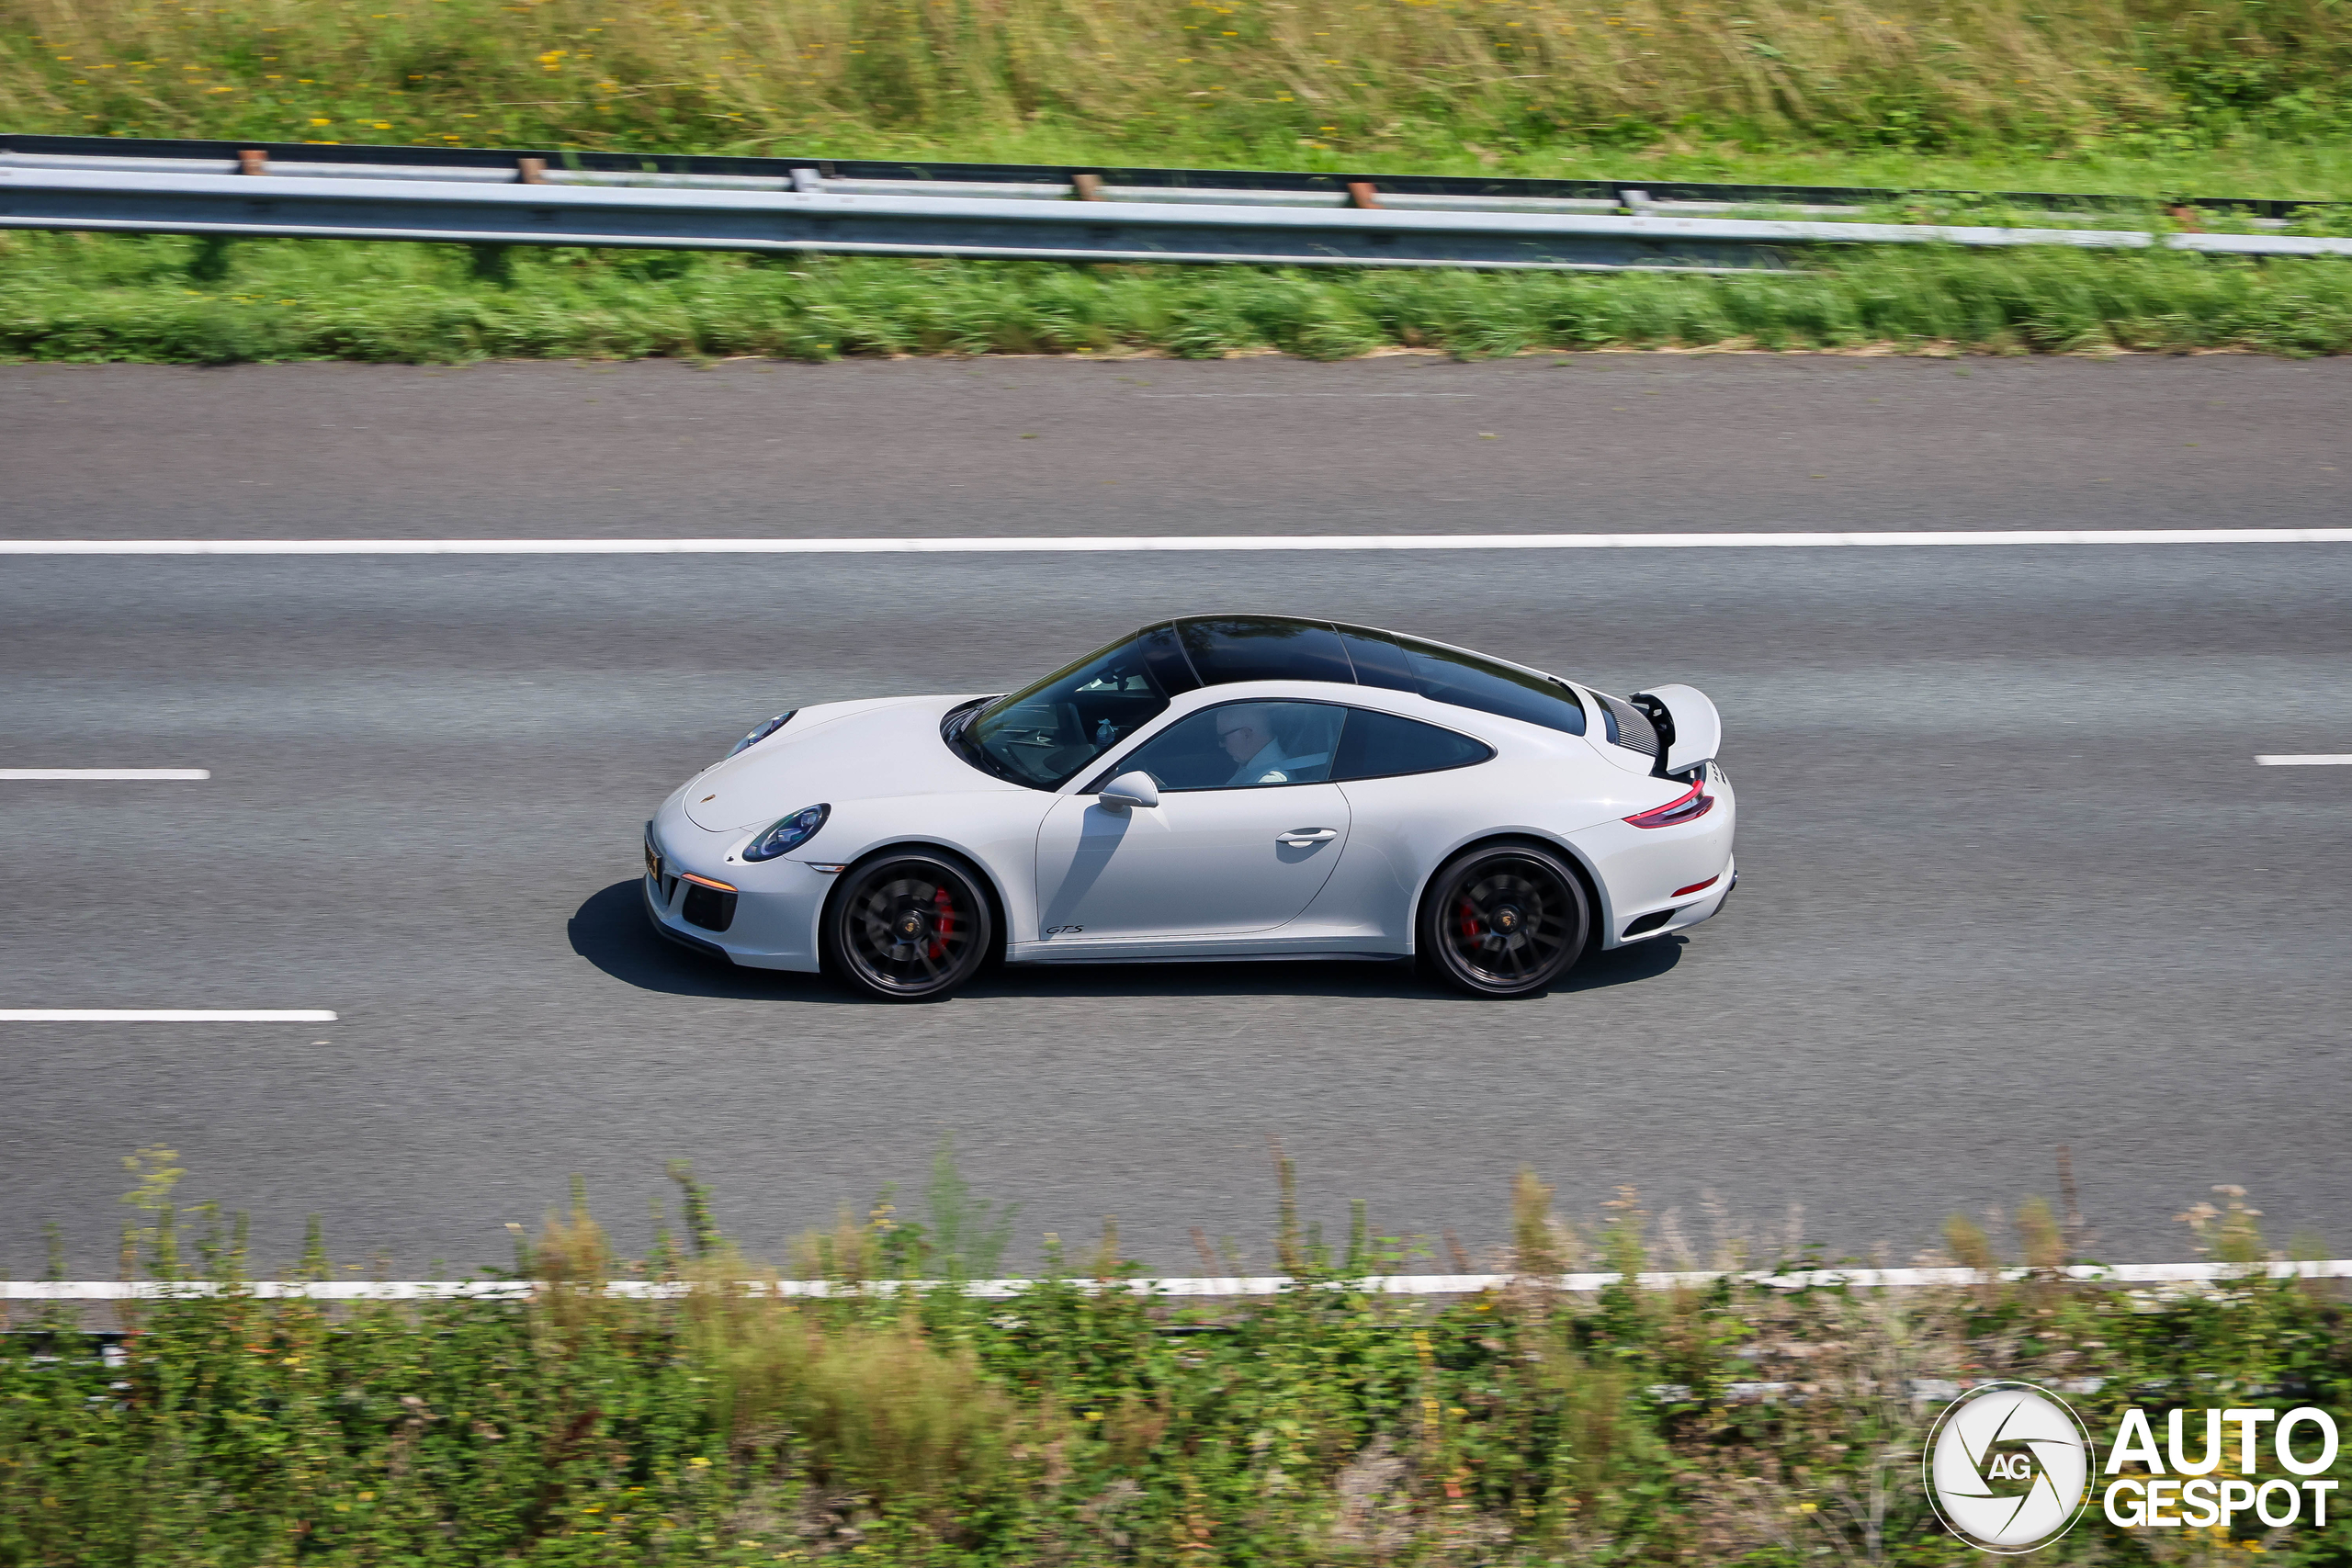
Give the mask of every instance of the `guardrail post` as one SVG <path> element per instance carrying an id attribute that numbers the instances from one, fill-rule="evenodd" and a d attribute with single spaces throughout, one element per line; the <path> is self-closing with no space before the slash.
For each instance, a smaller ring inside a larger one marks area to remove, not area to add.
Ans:
<path id="1" fill-rule="evenodd" d="M 266 154 L 263 150 L 241 150 L 238 155 L 238 173 L 243 175 L 262 175 L 267 173 Z"/>
<path id="2" fill-rule="evenodd" d="M 1100 175 L 1083 173 L 1072 174 L 1071 178 L 1074 198 L 1082 201 L 1099 201 L 1103 199 L 1102 193 L 1102 180 Z"/>
<path id="3" fill-rule="evenodd" d="M 808 194 L 820 193 L 823 188 L 823 178 L 818 168 L 796 167 L 790 171 L 791 186 L 795 192 Z"/>
<path id="4" fill-rule="evenodd" d="M 1351 208 L 1364 209 L 1377 209 L 1381 207 L 1375 184 L 1368 181 L 1352 181 L 1348 183 L 1347 189 Z"/>
<path id="5" fill-rule="evenodd" d="M 230 251 L 231 242 L 228 237 L 217 233 L 205 235 L 198 243 L 187 266 L 188 276 L 197 282 L 216 283 L 224 280 L 231 270 Z"/>
<path id="6" fill-rule="evenodd" d="M 513 283 L 514 263 L 511 244 L 491 243 L 469 244 L 469 276 L 476 280 L 508 286 Z"/>
<path id="7" fill-rule="evenodd" d="M 517 159 L 518 182 L 529 185 L 546 185 L 546 160 L 537 157 L 521 157 Z"/>

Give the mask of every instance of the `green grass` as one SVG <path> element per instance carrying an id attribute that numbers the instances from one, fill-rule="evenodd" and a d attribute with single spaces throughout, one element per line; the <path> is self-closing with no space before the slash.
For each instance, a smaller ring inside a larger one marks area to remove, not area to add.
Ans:
<path id="1" fill-rule="evenodd" d="M 2312 355 L 2352 349 L 2352 265 L 2339 260 L 2251 262 L 2167 254 L 1902 250 L 1829 255 L 1803 275 L 1532 275 L 1102 266 L 811 258 L 785 261 L 691 254 L 514 250 L 479 256 L 461 247 L 17 234 L 0 238 L 0 354 L 29 358 L 209 363 L 316 358 L 416 363 L 504 358 L 1023 353 L 1211 356 L 1262 351 L 1335 358 L 1400 345 L 1475 357 L 1542 350 L 1652 347 L 2009 352 L 2231 349 Z"/>
<path id="2" fill-rule="evenodd" d="M 1622 170 L 1625 157 L 1655 152 L 1660 168 L 1767 170 L 1782 158 L 1843 158 L 1883 171 L 1993 166 L 2026 186 L 2076 184 L 2075 159 L 2104 175 L 2120 158 L 2270 188 L 2244 194 L 2343 195 L 2341 150 L 2352 129 L 2352 38 L 2335 0 L 1634 0 L 1598 9 L 1568 0 L 659 0 L 621 7 L 598 0 L 380 0 L 334 6 L 288 0 L 6 0 L 0 4 L 0 122 L 12 130 L 341 141 L 517 143 L 688 151 L 1058 154 L 1086 160 Z"/>
<path id="3" fill-rule="evenodd" d="M 1110 1235 L 1085 1262 L 1050 1251 L 1046 1279 L 1011 1301 L 911 1292 L 887 1282 L 976 1270 L 1002 1231 L 942 1161 L 923 1206 L 883 1203 L 800 1247 L 808 1267 L 866 1293 L 829 1301 L 786 1301 L 728 1282 L 769 1278 L 709 1229 L 707 1196 L 687 1179 L 686 1244 L 617 1258 L 577 1192 L 519 1264 L 539 1288 L 529 1304 L 458 1302 L 334 1309 L 237 1295 L 125 1306 L 119 1366 L 54 1314 L 0 1345 L 0 1562 L 6 1568 L 732 1564 L 835 1560 L 846 1565 L 1627 1563 L 1946 1563 L 1978 1560 L 1939 1529 L 1919 1490 L 1919 1449 L 1938 1402 L 1908 1397 L 1912 1379 L 2008 1378 L 2068 1385 L 2095 1436 L 2113 1431 L 2122 1407 L 2322 1405 L 2344 1420 L 2352 1393 L 2352 1327 L 2336 1300 L 2293 1282 L 2137 1292 L 2028 1280 L 1905 1292 L 1775 1292 L 1745 1284 L 1568 1297 L 1537 1281 L 1564 1269 L 1692 1265 L 1679 1224 L 1623 1193 L 1591 1224 L 1564 1224 L 1532 1176 L 1513 1191 L 1513 1286 L 1440 1306 L 1359 1293 L 1347 1280 L 1413 1263 L 1413 1249 L 1371 1235 L 1361 1208 L 1340 1247 L 1300 1225 L 1284 1168 L 1272 1257 L 1311 1286 L 1261 1301 L 1179 1303 L 1091 1292 L 1082 1280 L 1131 1274 Z M 2329 1528 L 2126 1534 L 2091 1514 L 2046 1560 L 2110 1563 L 2236 1560 L 2342 1562 L 2352 1541 L 2340 1505 Z M 126 1252 L 154 1276 L 237 1282 L 250 1270 L 239 1223 L 171 1208 L 169 1153 L 153 1150 Z M 2007 1249 L 2044 1271 L 2068 1257 L 2068 1230 L 2030 1199 L 1995 1240 L 1965 1221 L 1946 1227 L 1951 1258 L 1982 1269 Z M 2253 1214 L 2234 1191 L 2191 1213 L 2212 1257 L 2240 1262 L 2264 1256 Z M 610 1299 L 605 1280 L 673 1279 L 681 1300 Z M 1715 1266 L 1771 1264 L 1781 1251 L 1723 1241 Z M 297 1273 L 329 1270 L 315 1242 Z"/>

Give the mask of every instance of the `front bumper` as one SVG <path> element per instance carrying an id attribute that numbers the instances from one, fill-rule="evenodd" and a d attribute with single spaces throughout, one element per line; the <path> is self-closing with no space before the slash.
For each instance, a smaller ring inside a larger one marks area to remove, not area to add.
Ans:
<path id="1" fill-rule="evenodd" d="M 799 972 L 818 971 L 818 924 L 834 877 L 800 861 L 786 859 L 755 864 L 720 865 L 724 845 L 739 835 L 704 835 L 721 846 L 707 854 L 679 855 L 675 834 L 648 833 L 648 847 L 661 858 L 659 874 L 650 865 L 639 882 L 647 916 L 660 935 L 703 953 L 747 967 Z M 733 889 L 728 896 L 685 878 L 689 873 Z M 714 863 L 707 869 L 695 863 L 705 857 Z"/>
<path id="2" fill-rule="evenodd" d="M 659 904 L 659 897 L 653 877 L 644 878 L 644 908 L 650 922 L 658 934 L 677 944 L 707 956 L 732 964 L 733 956 L 723 945 L 702 935 L 690 934 L 665 916 Z"/>

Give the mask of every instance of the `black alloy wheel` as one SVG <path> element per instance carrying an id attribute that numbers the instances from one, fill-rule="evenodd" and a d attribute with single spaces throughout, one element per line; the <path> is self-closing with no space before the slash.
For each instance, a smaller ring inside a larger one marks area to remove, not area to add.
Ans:
<path id="1" fill-rule="evenodd" d="M 984 963 L 993 940 L 991 911 L 972 871 L 951 858 L 924 851 L 890 854 L 847 871 L 829 903 L 823 931 L 823 956 L 827 969 L 852 989 L 876 998 L 909 1001 L 940 998 L 968 979 Z"/>
<path id="2" fill-rule="evenodd" d="M 1445 864 L 1432 880 L 1421 908 L 1416 942 L 1419 952 L 1455 987 L 1484 998 L 1512 998 L 1532 995 L 1560 978 L 1584 953 L 1589 931 L 1589 911 L 1581 882 L 1556 853 L 1531 845 L 1503 845 L 1472 851 Z"/>

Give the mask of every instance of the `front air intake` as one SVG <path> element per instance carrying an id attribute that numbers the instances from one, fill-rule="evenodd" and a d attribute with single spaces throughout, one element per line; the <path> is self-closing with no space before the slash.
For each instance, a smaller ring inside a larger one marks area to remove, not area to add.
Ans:
<path id="1" fill-rule="evenodd" d="M 723 932 L 730 926 L 736 908 L 738 895 L 733 890 L 724 891 L 695 882 L 690 882 L 681 907 L 681 918 L 687 923 L 708 931 Z"/>

